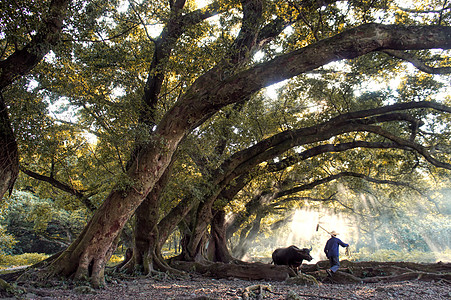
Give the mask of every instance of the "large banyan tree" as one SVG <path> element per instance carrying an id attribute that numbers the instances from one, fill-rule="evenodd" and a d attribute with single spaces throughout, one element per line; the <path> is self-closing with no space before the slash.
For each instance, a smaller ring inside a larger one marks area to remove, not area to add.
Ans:
<path id="1" fill-rule="evenodd" d="M 430 122 L 432 116 L 450 114 L 447 99 L 429 98 L 421 93 L 405 93 L 396 98 L 383 97 L 368 99 L 351 94 L 332 96 L 333 85 L 345 82 L 357 86 L 357 81 L 396 74 L 406 62 L 427 74 L 445 75 L 449 72 L 451 43 L 450 8 L 431 1 L 430 8 L 400 7 L 393 1 L 270 1 L 264 0 L 214 1 L 199 9 L 193 1 L 73 1 L 69 2 L 70 14 L 63 27 L 61 38 L 50 57 L 32 70 L 30 76 L 51 99 L 63 98 L 79 108 L 79 127 L 85 126 L 98 135 L 99 140 L 110 134 L 109 142 L 128 156 L 110 191 L 97 208 L 73 188 L 65 188 L 94 210 L 92 217 L 77 239 L 42 270 L 46 274 L 80 279 L 88 278 L 95 287 L 104 283 L 105 266 L 116 247 L 124 227 L 135 214 L 133 256 L 125 268 L 141 267 L 145 272 L 170 269 L 161 255 L 161 247 L 178 225 L 183 235 L 183 250 L 178 259 L 191 260 L 208 259 L 225 262 L 233 259 L 225 242 L 252 213 L 260 220 L 271 207 L 263 194 L 255 195 L 227 229 L 224 209 L 243 188 L 259 176 L 283 170 L 314 157 L 356 149 L 394 149 L 400 153 L 409 153 L 436 167 L 450 169 L 447 142 L 421 133 L 421 127 Z M 291 79 L 286 88 L 322 103 L 324 108 L 308 113 L 299 105 L 293 108 L 291 126 L 274 129 L 271 135 L 263 135 L 239 149 L 234 149 L 228 143 L 239 127 L 237 115 L 266 87 Z M 188 155 L 202 176 L 195 194 L 187 192 L 161 216 L 161 200 L 179 158 Z M 383 182 L 380 179 L 346 170 L 294 186 L 288 177 L 270 197 L 275 201 L 345 176 Z M 214 148 L 206 155 L 194 140 L 206 137 L 198 132 L 206 123 L 214 129 Z M 3 113 L 9 105 L 17 113 L 15 89 L 28 83 L 23 80 L 1 86 L 5 95 Z M 7 71 L 6 66 L 14 47 L 6 37 L 2 42 L 3 54 L 0 66 L 2 82 Z M 22 1 L 20 9 L 9 12 L 26 18 L 36 15 L 33 1 Z M 30 38 L 17 42 L 18 51 L 34 53 L 27 45 L 41 36 L 30 29 Z M 2 161 L 15 153 L 5 147 L 12 135 L 2 135 Z M 57 185 L 56 179 L 23 168 L 24 173 Z M 66 1 L 43 1 L 40 8 L 58 6 L 64 11 Z M 2 128 L 12 127 L 7 117 L 2 119 Z M 9 187 L 10 178 L 3 174 L 2 184 Z M 248 231 L 258 231 L 259 221 Z M 31 72 L 29 67 L 16 76 Z M 49 38 L 48 47 L 55 43 Z"/>

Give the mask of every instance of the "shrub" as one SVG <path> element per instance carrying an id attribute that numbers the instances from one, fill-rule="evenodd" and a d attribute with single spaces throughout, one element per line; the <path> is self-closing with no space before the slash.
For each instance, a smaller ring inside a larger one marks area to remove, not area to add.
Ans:
<path id="1" fill-rule="evenodd" d="M 4 227 L 0 225 L 0 253 L 5 254 L 9 252 L 14 246 L 17 242 L 13 235 L 7 233 L 5 228 Z"/>

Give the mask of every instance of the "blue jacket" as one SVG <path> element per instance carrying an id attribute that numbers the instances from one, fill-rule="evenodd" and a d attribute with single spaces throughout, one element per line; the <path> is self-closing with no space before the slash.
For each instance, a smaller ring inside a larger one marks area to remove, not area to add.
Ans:
<path id="1" fill-rule="evenodd" d="M 339 239 L 335 237 L 331 237 L 327 242 L 325 247 L 324 250 L 325 253 L 327 258 L 334 257 L 339 257 L 339 245 L 341 245 L 343 247 L 348 247 L 349 245 L 343 242 Z"/>

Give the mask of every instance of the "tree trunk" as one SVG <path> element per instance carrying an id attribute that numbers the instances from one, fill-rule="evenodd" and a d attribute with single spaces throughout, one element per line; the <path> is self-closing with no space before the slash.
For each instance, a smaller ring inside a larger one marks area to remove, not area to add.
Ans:
<path id="1" fill-rule="evenodd" d="M 247 253 L 251 245 L 253 240 L 257 237 L 257 235 L 260 230 L 261 221 L 263 217 L 262 213 L 258 213 L 251 226 L 252 226 L 248 234 L 241 235 L 239 243 L 234 252 L 236 251 L 241 256 L 236 256 L 240 259 L 242 259 Z"/>
<path id="2" fill-rule="evenodd" d="M 115 248 L 115 240 L 125 224 L 148 194 L 169 164 L 178 142 L 182 136 L 173 136 L 169 139 L 173 143 L 165 143 L 166 149 L 155 147 L 151 144 L 142 148 L 139 154 L 129 169 L 129 176 L 132 182 L 139 183 L 124 190 L 113 190 L 100 207 L 94 213 L 90 221 L 80 235 L 45 272 L 55 275 L 60 275 L 77 279 L 90 278 L 91 283 L 97 287 L 104 284 L 104 269 L 106 264 Z M 152 208 L 155 204 L 151 199 L 148 204 Z"/>
<path id="3" fill-rule="evenodd" d="M 203 248 L 198 244 L 202 241 L 201 237 L 204 237 L 207 232 L 208 225 L 212 224 L 213 216 L 212 208 L 215 202 L 219 198 L 221 198 L 223 205 L 218 208 L 222 209 L 225 204 L 229 201 L 248 183 L 247 174 L 245 174 L 235 181 L 233 186 L 227 186 L 235 177 L 233 176 L 226 176 L 227 172 L 223 173 L 223 168 L 217 168 L 211 177 L 215 180 L 211 183 L 214 189 L 208 197 L 207 195 L 205 200 L 199 204 L 194 217 L 195 221 L 191 229 L 190 241 L 187 244 L 189 256 L 192 258 L 200 255 L 195 251 Z"/>
<path id="4" fill-rule="evenodd" d="M 225 210 L 220 210 L 215 213 L 211 225 L 211 235 L 207 250 L 207 256 L 210 261 L 228 263 L 234 259 L 229 252 L 227 245 L 226 233 Z"/>
<path id="5" fill-rule="evenodd" d="M 164 272 L 170 269 L 170 268 L 161 257 L 161 246 L 159 242 L 159 237 L 158 224 L 160 212 L 160 202 L 161 194 L 169 179 L 172 171 L 172 162 L 155 186 L 143 202 L 138 208 L 135 213 L 134 240 L 133 258 L 126 267 L 131 272 L 138 270 L 145 274 L 149 274 L 157 270 Z"/>
<path id="6" fill-rule="evenodd" d="M 98 287 L 104 284 L 104 269 L 116 246 L 118 236 L 125 223 L 131 215 L 131 211 L 124 211 L 124 205 L 121 205 L 120 197 L 118 192 L 113 192 L 96 212 L 79 237 L 47 268 L 43 272 L 50 275 L 69 277 L 78 280 L 85 280 L 89 278 L 93 286 Z"/>
<path id="7" fill-rule="evenodd" d="M 152 272 L 154 268 L 154 260 L 158 238 L 158 230 L 156 226 L 158 221 L 159 209 L 159 200 L 154 199 L 154 193 L 152 191 L 135 212 L 134 240 L 133 257 L 132 261 L 133 263 L 132 271 L 138 270 L 145 274 L 148 274 Z"/>
<path id="8" fill-rule="evenodd" d="M 159 244 L 159 248 L 161 249 L 169 236 L 175 229 L 184 218 L 186 217 L 196 204 L 196 200 L 191 200 L 184 198 L 163 218 L 162 218 L 158 224 L 158 230 L 160 233 Z"/>
<path id="9" fill-rule="evenodd" d="M 1 94 L 0 95 L 0 201 L 7 190 L 11 194 L 14 183 L 18 175 L 19 169 L 19 164 L 18 149 L 14 133 L 9 118 L 7 107 Z"/>
<path id="10" fill-rule="evenodd" d="M 206 235 L 208 234 L 207 227 L 210 223 L 212 219 L 212 212 L 211 210 L 212 204 L 207 201 L 200 203 L 200 204 L 196 213 L 193 227 L 192 227 L 190 235 L 190 239 L 187 245 L 186 252 L 189 258 L 198 261 L 201 257 L 205 258 L 204 254 L 204 247 Z"/>
<path id="11" fill-rule="evenodd" d="M 18 78 L 30 72 L 42 59 L 59 40 L 60 35 L 63 23 L 70 0 L 52 0 L 47 11 L 35 33 L 31 41 L 22 48 L 15 51 L 5 59 L 0 61 L 0 92 L 3 91 Z M 7 106 L 5 102 L 2 94 L 0 94 L 0 201 L 7 190 L 11 192 L 19 171 L 18 149 L 14 133 L 9 119 Z"/>
<path id="12" fill-rule="evenodd" d="M 181 242 L 181 253 L 174 260 L 192 261 L 201 262 L 206 261 L 206 245 L 209 239 L 207 237 L 207 231 L 200 232 L 192 229 L 195 228 L 197 221 L 197 217 L 194 215 L 197 211 L 192 211 L 190 215 L 186 216 L 185 222 L 181 222 L 179 227 L 181 232 L 182 237 Z M 192 241 L 197 241 L 193 248 Z"/>

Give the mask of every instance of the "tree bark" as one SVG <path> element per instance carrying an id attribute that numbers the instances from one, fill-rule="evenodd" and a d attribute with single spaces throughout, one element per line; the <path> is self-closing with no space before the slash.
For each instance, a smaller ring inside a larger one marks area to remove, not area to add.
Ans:
<path id="1" fill-rule="evenodd" d="M 226 229 L 225 210 L 218 210 L 214 215 L 213 219 L 211 223 L 211 235 L 210 240 L 208 244 L 207 251 L 207 256 L 210 261 L 227 263 L 232 262 L 233 258 L 229 252 L 227 245 L 226 233 Z"/>
<path id="2" fill-rule="evenodd" d="M 129 170 L 128 174 L 132 182 L 139 183 L 124 190 L 114 189 L 103 203 L 95 212 L 92 218 L 78 238 L 71 245 L 50 267 L 48 271 L 52 274 L 67 276 L 72 276 L 76 279 L 90 278 L 93 285 L 98 287 L 104 284 L 104 268 L 115 247 L 114 241 L 126 223 L 134 213 L 138 206 L 142 203 L 163 173 L 169 163 L 181 136 L 172 136 L 172 143 L 166 143 L 167 148 L 159 148 L 151 144 L 143 148 Z M 151 207 L 155 204 L 149 203 Z"/>
<path id="3" fill-rule="evenodd" d="M 134 240 L 133 258 L 126 267 L 131 272 L 138 270 L 145 274 L 149 274 L 156 270 L 165 272 L 171 269 L 164 261 L 161 256 L 161 250 L 162 244 L 159 243 L 159 235 L 158 224 L 160 213 L 161 194 L 169 179 L 172 171 L 172 162 L 155 186 L 138 208 L 135 213 Z"/>
<path id="4" fill-rule="evenodd" d="M 11 125 L 6 105 L 0 92 L 0 200 L 8 190 L 10 195 L 19 172 L 19 162 L 18 149 L 15 136 Z"/>

